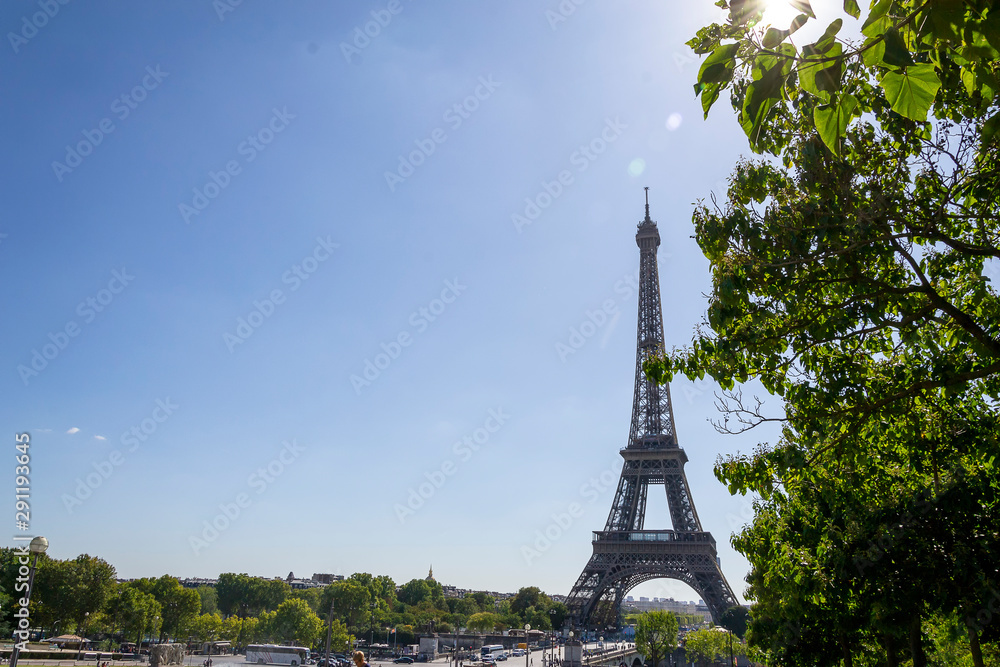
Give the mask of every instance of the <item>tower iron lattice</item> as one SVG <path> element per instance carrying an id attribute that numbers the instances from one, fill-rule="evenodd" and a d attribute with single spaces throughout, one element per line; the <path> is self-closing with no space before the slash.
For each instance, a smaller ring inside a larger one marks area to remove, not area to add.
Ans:
<path id="1" fill-rule="evenodd" d="M 645 218 L 637 227 L 636 242 L 640 250 L 639 295 L 635 381 L 631 424 L 627 445 L 619 451 L 624 460 L 619 484 L 604 530 L 593 533 L 593 554 L 566 600 L 571 620 L 579 627 L 604 627 L 614 625 L 625 594 L 639 584 L 655 578 L 671 578 L 684 582 L 700 594 L 717 624 L 725 610 L 738 604 L 720 567 L 714 537 L 702 528 L 684 471 L 687 456 L 678 443 L 669 387 L 648 381 L 643 371 L 643 362 L 664 350 L 663 322 L 656 255 L 660 240 L 657 224 L 650 218 L 647 187 Z M 644 530 L 647 493 L 650 485 L 664 485 L 673 530 Z"/>

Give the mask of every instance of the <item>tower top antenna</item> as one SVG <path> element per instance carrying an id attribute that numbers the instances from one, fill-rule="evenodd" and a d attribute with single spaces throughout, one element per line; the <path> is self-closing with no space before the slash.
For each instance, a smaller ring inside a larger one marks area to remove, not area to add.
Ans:
<path id="1" fill-rule="evenodd" d="M 644 187 L 645 193 L 645 218 L 647 221 L 650 220 L 649 208 L 648 195 L 649 187 Z"/>

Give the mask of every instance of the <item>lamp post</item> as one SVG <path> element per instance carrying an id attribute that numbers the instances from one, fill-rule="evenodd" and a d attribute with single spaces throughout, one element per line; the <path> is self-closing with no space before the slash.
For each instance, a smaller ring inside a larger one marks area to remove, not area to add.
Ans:
<path id="1" fill-rule="evenodd" d="M 28 581 L 28 585 L 24 600 L 25 602 L 24 608 L 26 609 L 29 602 L 38 560 L 39 556 L 45 552 L 48 547 L 48 543 L 47 539 L 41 536 L 36 536 L 31 541 L 28 548 L 30 553 L 34 555 L 29 572 Z M 20 651 L 20 642 L 15 642 L 10 661 L 10 667 L 16 667 Z M 26 637 L 21 643 L 26 643 L 28 635 L 30 637 L 30 629 L 26 627 L 25 629 L 27 633 Z"/>
<path id="2" fill-rule="evenodd" d="M 332 630 L 332 624 L 335 596 L 333 595 L 333 591 L 331 588 L 331 600 L 328 618 L 328 630 L 327 634 L 324 667 L 329 667 L 330 661 Z"/>
<path id="3" fill-rule="evenodd" d="M 152 623 L 150 628 L 149 639 L 149 646 L 150 656 L 153 646 L 153 633 L 156 629 L 157 623 L 161 618 L 158 616 L 153 616 Z"/>
<path id="4" fill-rule="evenodd" d="M 525 633 L 525 645 L 526 647 L 525 652 L 525 656 L 526 660 L 525 667 L 529 667 L 529 659 L 531 650 L 529 641 L 528 637 L 528 633 L 531 629 L 531 625 L 527 623 L 524 627 Z"/>
<path id="5" fill-rule="evenodd" d="M 79 647 L 78 656 L 77 660 L 81 659 L 81 655 L 84 647 L 83 645 L 85 640 L 85 634 L 87 619 L 89 616 L 89 612 L 85 612 L 85 618 L 83 623 L 82 628 L 80 639 L 81 639 Z"/>
<path id="6" fill-rule="evenodd" d="M 556 611 L 553 607 L 549 612 L 551 619 L 551 623 L 553 631 L 552 638 L 552 642 L 550 646 L 550 659 L 549 663 L 550 667 L 555 665 L 555 647 L 556 643 L 555 626 L 554 619 Z"/>

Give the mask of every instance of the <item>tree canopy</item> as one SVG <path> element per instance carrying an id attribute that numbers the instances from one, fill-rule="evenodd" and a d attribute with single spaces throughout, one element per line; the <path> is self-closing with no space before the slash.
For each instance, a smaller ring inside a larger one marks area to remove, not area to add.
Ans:
<path id="1" fill-rule="evenodd" d="M 732 634 L 719 628 L 708 628 L 690 632 L 685 636 L 684 645 L 686 656 L 694 662 L 706 661 L 712 663 L 725 659 L 729 665 L 728 659 L 732 650 L 734 657 L 744 655 L 743 648 L 739 641 L 733 638 Z"/>
<path id="2" fill-rule="evenodd" d="M 764 1 L 720 2 L 729 20 L 703 27 L 689 45 L 706 56 L 695 87 L 706 113 L 726 90 L 756 157 L 736 164 L 724 201 L 701 202 L 693 212 L 697 242 L 710 263 L 712 286 L 705 319 L 690 345 L 647 364 L 648 376 L 665 382 L 677 373 L 699 378 L 709 375 L 722 386 L 720 431 L 741 432 L 772 421 L 782 427 L 779 440 L 717 462 L 716 473 L 732 492 L 756 495 L 754 521 L 733 540 L 752 565 L 747 595 L 753 600 L 748 639 L 773 664 L 852 664 L 853 658 L 927 664 L 928 623 L 961 629 L 973 664 L 983 665 L 982 643 L 998 640 L 997 615 L 983 613 L 1000 584 L 1000 534 L 996 523 L 1000 494 L 997 399 L 1000 393 L 1000 294 L 993 282 L 1000 259 L 1000 173 L 998 163 L 1000 11 L 987 1 L 877 0 L 864 12 L 855 0 L 843 0 L 843 15 L 821 25 L 808 0 L 791 2 L 802 12 L 787 26 L 767 26 Z M 746 398 L 741 388 L 756 380 L 773 399 Z"/>
<path id="3" fill-rule="evenodd" d="M 656 666 L 677 646 L 677 637 L 679 625 L 677 619 L 672 613 L 664 611 L 652 611 L 641 614 L 638 618 L 635 631 L 635 642 L 637 650 L 647 659 L 647 663 Z"/>

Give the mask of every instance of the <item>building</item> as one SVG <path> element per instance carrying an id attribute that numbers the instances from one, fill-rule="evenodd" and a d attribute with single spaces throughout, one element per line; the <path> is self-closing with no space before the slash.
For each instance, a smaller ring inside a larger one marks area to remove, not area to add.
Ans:
<path id="1" fill-rule="evenodd" d="M 700 615 L 707 620 L 711 620 L 711 612 L 701 599 L 697 602 L 689 601 L 677 601 L 672 598 L 653 598 L 641 597 L 636 601 L 630 597 L 622 603 L 622 611 L 626 613 L 632 612 L 665 611 L 681 614 Z"/>
<path id="2" fill-rule="evenodd" d="M 285 580 L 293 590 L 297 590 L 322 587 L 326 585 L 325 584 L 314 579 L 300 579 L 295 577 L 293 572 L 289 572 L 289 573 Z"/>

